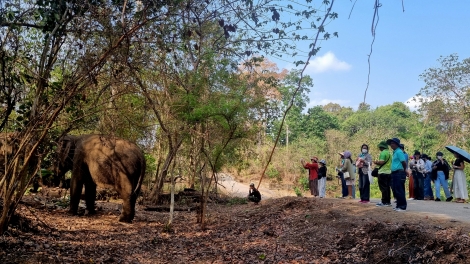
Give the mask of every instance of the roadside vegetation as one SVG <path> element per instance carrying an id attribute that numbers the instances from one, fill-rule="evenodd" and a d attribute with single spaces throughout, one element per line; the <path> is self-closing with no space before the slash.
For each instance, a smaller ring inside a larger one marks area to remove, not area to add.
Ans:
<path id="1" fill-rule="evenodd" d="M 304 188 L 306 172 L 301 168 L 299 160 L 314 155 L 327 159 L 331 179 L 335 180 L 333 172 L 338 159 L 338 152 L 348 149 L 357 154 L 362 143 L 368 143 L 375 158 L 379 152 L 373 150 L 380 140 L 398 136 L 405 144 L 409 153 L 418 150 L 431 156 L 440 149 L 452 160 L 443 146 L 451 144 L 470 150 L 470 130 L 469 85 L 470 59 L 461 59 L 456 55 L 441 57 L 439 67 L 425 70 L 421 76 L 426 85 L 417 94 L 418 108 L 411 110 L 402 102 L 373 108 L 362 102 L 357 109 L 333 103 L 307 108 L 309 91 L 315 87 L 311 77 L 303 74 L 302 68 L 320 49 L 319 43 L 338 36 L 338 32 L 329 32 L 327 25 L 337 17 L 332 1 L 307 1 L 308 5 L 273 1 L 158 1 L 95 1 L 13 0 L 0 2 L 0 141 L 2 149 L 0 176 L 0 235 L 5 233 L 18 205 L 37 174 L 52 165 L 58 138 L 62 135 L 96 133 L 121 137 L 138 144 L 145 153 L 148 166 L 144 185 L 148 187 L 145 197 L 147 203 L 156 204 L 169 186 L 176 184 L 195 189 L 203 195 L 197 223 L 204 229 L 206 212 L 204 205 L 215 189 L 218 172 L 226 171 L 241 179 L 260 180 L 263 168 L 268 165 L 265 176 L 272 184 L 285 184 L 288 189 L 300 194 Z M 273 61 L 277 58 L 294 58 L 291 62 L 299 68 L 289 70 L 280 69 Z M 296 45 L 301 42 L 311 49 L 300 52 Z M 277 149 L 271 159 L 270 154 L 275 144 Z M 330 192 L 338 191 L 331 185 Z M 372 195 L 378 191 L 372 186 Z"/>

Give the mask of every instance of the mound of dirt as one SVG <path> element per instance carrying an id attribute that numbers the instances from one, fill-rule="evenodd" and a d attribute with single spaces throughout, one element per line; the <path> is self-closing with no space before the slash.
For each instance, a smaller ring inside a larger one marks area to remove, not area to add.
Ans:
<path id="1" fill-rule="evenodd" d="M 29 210 L 24 203 L 18 210 L 23 218 L 31 218 L 26 223 L 40 223 L 40 227 L 24 229 L 13 226 L 0 240 L 0 263 L 203 263 L 432 263 L 470 263 L 470 222 L 452 222 L 446 219 L 432 218 L 411 212 L 401 213 L 392 212 L 391 208 L 378 208 L 374 206 L 365 206 L 353 201 L 337 199 L 319 199 L 295 197 L 263 200 L 259 205 L 247 204 L 232 205 L 220 204 L 209 204 L 206 217 L 208 229 L 202 230 L 196 222 L 196 211 L 176 211 L 171 233 L 167 227 L 168 213 L 145 211 L 139 206 L 134 224 L 117 223 L 120 205 L 116 202 L 97 202 L 101 209 L 96 216 L 70 216 L 62 209 L 46 208 Z M 35 232 L 27 230 L 40 230 Z"/>

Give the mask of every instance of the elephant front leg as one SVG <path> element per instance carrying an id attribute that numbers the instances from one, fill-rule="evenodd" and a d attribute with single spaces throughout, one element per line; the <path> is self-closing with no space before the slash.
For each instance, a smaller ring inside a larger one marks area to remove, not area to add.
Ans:
<path id="1" fill-rule="evenodd" d="M 85 183 L 85 195 L 86 207 L 89 215 L 90 214 L 94 214 L 96 213 L 95 208 L 96 193 L 96 189 L 97 185 L 93 182 L 87 182 L 89 183 Z"/>
<path id="2" fill-rule="evenodd" d="M 70 208 L 69 212 L 74 215 L 78 214 L 78 208 L 82 191 L 83 186 L 83 182 L 80 181 L 73 178 L 72 178 L 71 182 L 70 193 Z"/>

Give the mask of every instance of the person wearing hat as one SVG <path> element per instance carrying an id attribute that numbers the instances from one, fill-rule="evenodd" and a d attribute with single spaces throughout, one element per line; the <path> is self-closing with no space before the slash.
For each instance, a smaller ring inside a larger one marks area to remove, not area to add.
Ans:
<path id="1" fill-rule="evenodd" d="M 347 198 L 349 199 L 353 199 L 355 198 L 353 186 L 355 185 L 355 173 L 352 159 L 351 158 L 351 153 L 350 151 L 346 151 L 342 153 L 342 158 L 344 158 L 342 163 L 342 167 L 339 169 L 344 175 L 347 171 L 348 176 L 350 177 L 344 177 L 346 182 L 346 185 L 348 189 L 348 194 Z"/>
<path id="2" fill-rule="evenodd" d="M 393 194 L 397 201 L 396 207 L 394 209 L 395 211 L 400 212 L 406 211 L 407 207 L 407 204 L 405 190 L 406 172 L 407 166 L 405 156 L 402 149 L 400 147 L 400 140 L 397 138 L 387 139 L 387 144 L 391 147 L 393 151 L 391 168 L 392 190 Z"/>
<path id="3" fill-rule="evenodd" d="M 323 159 L 319 161 L 319 167 L 320 165 L 318 172 L 318 182 L 319 196 L 320 198 L 324 198 L 326 195 L 326 186 L 327 172 L 326 161 Z"/>
<path id="4" fill-rule="evenodd" d="M 432 162 L 427 154 L 422 154 L 421 156 L 423 159 L 425 163 L 425 171 L 424 169 L 425 175 L 424 182 L 423 184 L 424 200 L 434 200 L 434 197 L 431 184 L 431 178 L 432 166 Z"/>
<path id="5" fill-rule="evenodd" d="M 379 188 L 382 194 L 381 202 L 375 205 L 379 207 L 384 206 L 391 206 L 391 170 L 392 156 L 387 145 L 386 141 L 382 141 L 377 146 L 381 152 L 380 153 L 379 160 L 372 162 L 375 164 L 380 166 L 378 170 L 378 182 Z"/>
<path id="6" fill-rule="evenodd" d="M 318 195 L 318 171 L 319 167 L 318 162 L 318 158 L 314 156 L 314 157 L 311 158 L 311 163 L 306 163 L 303 158 L 302 160 L 301 158 L 301 163 L 304 168 L 309 170 L 309 188 L 312 196 L 317 197 Z"/>
<path id="7" fill-rule="evenodd" d="M 248 196 L 248 200 L 252 202 L 256 205 L 261 201 L 261 196 L 260 192 L 256 189 L 254 183 L 250 183 L 250 188 Z"/>
<path id="8" fill-rule="evenodd" d="M 440 196 L 440 187 L 442 186 L 444 190 L 444 192 L 446 196 L 446 201 L 449 202 L 453 200 L 453 198 L 450 193 L 447 180 L 449 179 L 449 173 L 450 167 L 448 163 L 443 157 L 443 153 L 439 151 L 439 152 L 436 153 L 436 161 L 433 162 L 432 171 L 432 179 L 434 180 L 435 186 L 435 197 L 436 195 L 435 201 L 441 201 Z"/>
<path id="9" fill-rule="evenodd" d="M 424 180 L 425 176 L 424 174 L 425 168 L 425 164 L 424 160 L 421 159 L 421 154 L 417 149 L 414 153 L 413 158 L 410 162 L 409 164 L 409 168 L 410 168 L 412 172 L 413 182 L 413 188 L 414 198 L 417 200 L 423 200 L 424 198 Z"/>

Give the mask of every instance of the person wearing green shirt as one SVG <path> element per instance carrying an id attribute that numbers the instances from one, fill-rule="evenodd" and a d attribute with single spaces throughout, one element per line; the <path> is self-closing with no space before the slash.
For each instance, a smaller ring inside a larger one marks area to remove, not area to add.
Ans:
<path id="1" fill-rule="evenodd" d="M 379 188 L 382 194 L 381 202 L 375 205 L 379 207 L 386 206 L 391 206 L 391 170 L 392 156 L 390 152 L 386 141 L 383 141 L 378 144 L 378 148 L 380 149 L 380 153 L 379 160 L 374 161 L 373 163 L 379 166 L 378 175 L 378 182 Z"/>

